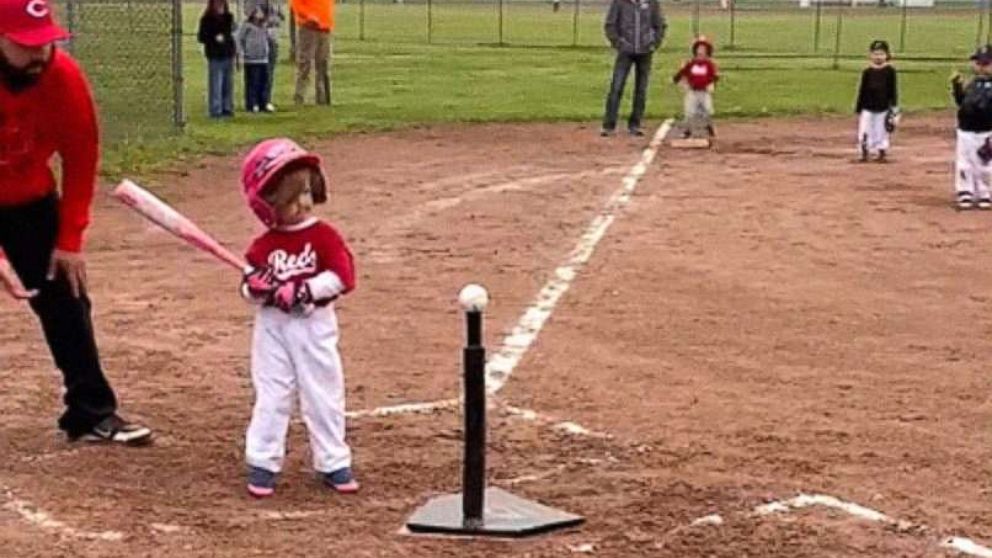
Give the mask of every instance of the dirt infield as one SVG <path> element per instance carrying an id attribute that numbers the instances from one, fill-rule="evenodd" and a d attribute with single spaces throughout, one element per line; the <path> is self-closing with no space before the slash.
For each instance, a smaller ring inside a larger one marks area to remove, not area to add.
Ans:
<path id="1" fill-rule="evenodd" d="M 302 425 L 294 422 L 289 462 L 276 498 L 256 503 L 243 492 L 242 440 L 252 397 L 247 372 L 250 311 L 236 295 L 237 277 L 101 196 L 90 241 L 92 290 L 103 357 L 130 416 L 149 422 L 160 433 L 154 448 L 134 450 L 70 446 L 54 432 L 60 385 L 30 314 L 7 299 L 0 302 L 0 556 L 569 556 L 952 556 L 939 542 L 954 535 L 992 544 L 992 457 L 990 383 L 982 364 L 992 351 L 990 213 L 957 213 L 950 208 L 953 121 L 945 116 L 909 118 L 889 165 L 853 163 L 850 120 L 768 121 L 724 125 L 714 152 L 660 152 L 621 214 L 495 402 L 491 420 L 490 477 L 492 484 L 587 517 L 585 527 L 527 542 L 475 542 L 411 538 L 396 533 L 406 517 L 431 494 L 457 490 L 460 476 L 459 412 L 355 419 L 350 428 L 363 494 L 347 499 L 322 490 L 308 471 Z M 493 291 L 486 338 L 494 350 L 640 157 L 646 139 L 597 138 L 591 125 L 511 125 L 438 128 L 336 139 L 319 146 L 331 163 L 332 201 L 323 211 L 353 242 L 360 271 L 359 290 L 339 306 L 350 410 L 457 397 L 462 329 L 454 296 L 465 281 L 481 281 Z M 145 182 L 217 236 L 240 249 L 257 227 L 236 192 L 237 159 L 208 159 L 182 173 L 155 176 Z M 825 506 L 761 515 L 754 508 L 803 493 L 825 494 L 886 513 L 893 523 L 870 521 Z M 570 434 L 550 425 L 569 420 L 610 437 Z M 539 411 L 548 421 L 530 421 L 505 410 L 503 403 Z"/>

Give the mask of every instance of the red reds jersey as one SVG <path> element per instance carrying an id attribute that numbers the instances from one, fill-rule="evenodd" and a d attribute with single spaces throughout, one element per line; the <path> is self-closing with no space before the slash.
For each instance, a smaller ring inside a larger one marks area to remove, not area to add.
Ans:
<path id="1" fill-rule="evenodd" d="M 718 79 L 718 72 L 715 63 L 709 59 L 693 59 L 686 63 L 681 69 L 677 75 L 686 80 L 692 90 L 705 90 Z"/>
<path id="2" fill-rule="evenodd" d="M 355 278 L 353 256 L 345 242 L 338 232 L 328 224 L 314 218 L 289 229 L 271 229 L 254 240 L 247 251 L 246 258 L 252 267 L 271 266 L 278 281 L 306 281 L 326 271 L 331 271 L 337 275 L 343 287 L 341 295 L 349 292 L 355 288 Z"/>
<path id="3" fill-rule="evenodd" d="M 56 182 L 48 162 L 56 152 L 62 160 L 62 186 L 57 248 L 72 252 L 81 251 L 84 231 L 88 225 L 96 178 L 99 148 L 97 118 L 90 88 L 78 64 L 68 55 L 55 48 L 51 63 L 35 85 L 16 93 L 9 91 L 0 81 L 0 206 L 12 206 L 39 200 L 55 190 Z"/>

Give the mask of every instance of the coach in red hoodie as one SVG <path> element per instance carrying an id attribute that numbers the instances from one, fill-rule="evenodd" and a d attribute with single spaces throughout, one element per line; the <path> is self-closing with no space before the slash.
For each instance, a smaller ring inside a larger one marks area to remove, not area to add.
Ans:
<path id="1" fill-rule="evenodd" d="M 49 348 L 64 378 L 66 409 L 58 424 L 70 439 L 138 445 L 151 441 L 150 429 L 125 421 L 117 413 L 117 402 L 101 368 L 91 320 L 91 306 L 86 291 L 86 267 L 82 252 L 84 231 L 88 226 L 98 164 L 98 125 L 90 88 L 78 64 L 54 45 L 69 35 L 54 22 L 47 0 L 0 0 L 0 247 L 5 258 L 0 257 L 0 285 L 13 297 L 27 300 L 40 320 Z M 56 153 L 61 160 L 61 188 L 57 187 L 50 163 Z"/>

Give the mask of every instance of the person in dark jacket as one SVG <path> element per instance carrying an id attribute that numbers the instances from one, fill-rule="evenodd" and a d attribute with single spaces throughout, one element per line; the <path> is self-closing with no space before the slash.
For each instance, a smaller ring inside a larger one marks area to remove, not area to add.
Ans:
<path id="1" fill-rule="evenodd" d="M 958 208 L 965 210 L 977 207 L 986 210 L 992 209 L 992 193 L 990 189 L 990 176 L 992 172 L 992 45 L 984 45 L 971 56 L 975 77 L 969 81 L 959 74 L 955 74 L 952 79 L 952 94 L 958 107 L 957 126 L 956 196 Z"/>
<path id="2" fill-rule="evenodd" d="M 878 151 L 878 161 L 882 162 L 886 161 L 886 154 L 890 147 L 890 132 L 894 130 L 895 119 L 898 114 L 897 72 L 890 62 L 890 52 L 888 42 L 881 40 L 872 41 L 869 48 L 870 64 L 862 73 L 855 111 L 859 115 L 858 140 L 861 162 L 868 161 L 871 151 Z"/>
<path id="3" fill-rule="evenodd" d="M 666 28 L 666 22 L 661 12 L 658 0 L 612 0 L 604 24 L 606 38 L 617 52 L 610 89 L 607 98 L 601 135 L 608 136 L 613 134 L 616 126 L 620 102 L 631 67 L 635 67 L 635 87 L 632 110 L 628 122 L 628 130 L 633 135 L 642 136 L 641 123 L 646 104 L 646 98 L 653 53 L 662 43 Z"/>
<path id="4" fill-rule="evenodd" d="M 234 21 L 227 0 L 208 0 L 208 4 L 199 22 L 198 41 L 204 45 L 204 53 L 208 61 L 208 104 L 209 114 L 212 118 L 231 117 L 234 111 L 233 96 L 233 77 L 236 48 L 234 37 Z"/>

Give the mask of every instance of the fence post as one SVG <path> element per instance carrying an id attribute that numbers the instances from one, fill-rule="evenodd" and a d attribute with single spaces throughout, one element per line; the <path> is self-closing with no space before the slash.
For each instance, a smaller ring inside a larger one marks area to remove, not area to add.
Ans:
<path id="1" fill-rule="evenodd" d="M 67 11 L 66 15 L 68 30 L 71 34 L 66 46 L 66 47 L 70 54 L 73 54 L 73 50 L 75 41 L 75 35 L 77 31 L 75 8 L 75 0 L 67 0 Z"/>
<path id="2" fill-rule="evenodd" d="M 359 16 L 359 40 L 364 42 L 365 38 L 365 0 L 360 0 L 359 9 L 360 7 Z"/>
<path id="3" fill-rule="evenodd" d="M 580 14 L 580 0 L 574 0 L 573 27 L 573 47 L 578 46 L 579 20 Z"/>
<path id="4" fill-rule="evenodd" d="M 900 41 L 899 52 L 905 52 L 905 47 L 907 28 L 908 4 L 908 0 L 901 0 L 902 2 L 901 26 L 900 29 Z"/>
<path id="5" fill-rule="evenodd" d="M 975 44 L 976 48 L 980 46 L 982 42 L 982 37 L 984 30 L 985 16 L 982 12 L 982 7 L 981 3 L 977 3 L 977 9 L 979 13 L 978 22 L 978 27 L 977 31 Z"/>
<path id="6" fill-rule="evenodd" d="M 497 4 L 498 8 L 498 45 L 503 47 L 504 43 L 504 9 L 503 0 L 498 0 Z"/>
<path id="7" fill-rule="evenodd" d="M 183 19 L 182 14 L 183 0 L 172 0 L 172 61 L 173 95 L 173 123 L 175 128 L 181 131 L 185 128 L 186 121 L 184 102 L 184 73 L 182 52 L 183 48 Z"/>
<path id="8" fill-rule="evenodd" d="M 835 70 L 839 69 L 839 60 L 841 44 L 843 17 L 843 6 L 838 6 L 835 47 L 833 61 L 833 69 Z"/>
<path id="9" fill-rule="evenodd" d="M 822 0 L 813 0 L 816 2 L 814 32 L 814 52 L 818 52 L 819 47 L 821 31 L 822 9 Z"/>
<path id="10" fill-rule="evenodd" d="M 290 41 L 289 57 L 290 61 L 295 63 L 296 59 L 297 36 L 296 21 L 295 15 L 291 8 L 289 11 L 289 24 L 288 29 Z"/>
<path id="11" fill-rule="evenodd" d="M 988 7 L 988 17 L 989 19 L 986 34 L 986 44 L 992 43 L 992 0 L 986 0 L 986 4 Z"/>
<path id="12" fill-rule="evenodd" d="M 695 0 L 693 10 L 693 18 L 692 22 L 693 34 L 694 37 L 698 37 L 700 33 L 700 0 Z"/>
<path id="13" fill-rule="evenodd" d="M 432 0 L 427 0 L 427 43 L 432 45 L 433 25 L 433 5 Z"/>
<path id="14" fill-rule="evenodd" d="M 736 42 L 736 0 L 729 0 L 730 18 L 730 36 L 729 47 L 731 50 L 735 48 Z"/>

